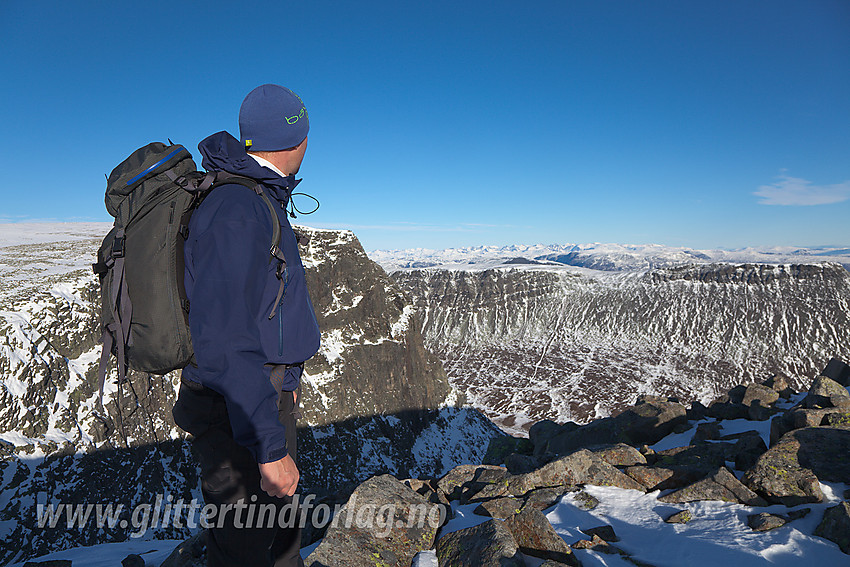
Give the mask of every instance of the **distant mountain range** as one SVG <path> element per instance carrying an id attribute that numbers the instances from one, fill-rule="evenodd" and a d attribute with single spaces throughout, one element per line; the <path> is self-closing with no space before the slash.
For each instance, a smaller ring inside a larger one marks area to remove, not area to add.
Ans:
<path id="1" fill-rule="evenodd" d="M 521 434 L 532 423 L 543 418 L 581 422 L 616 413 L 643 394 L 651 393 L 707 402 L 735 385 L 765 379 L 764 372 L 786 373 L 797 388 L 804 388 L 831 357 L 850 355 L 850 255 L 847 248 L 784 248 L 725 250 L 697 250 L 651 245 L 588 244 L 578 245 L 480 247 L 439 250 L 375 251 L 371 255 L 412 298 L 423 325 L 426 346 L 441 358 L 450 380 L 474 404 L 505 429 Z"/>
<path id="2" fill-rule="evenodd" d="M 528 264 L 533 265 L 565 265 L 605 271 L 617 271 L 660 268 L 692 263 L 808 263 L 826 260 L 843 264 L 845 268 L 850 269 L 850 247 L 752 247 L 729 250 L 702 250 L 653 244 L 631 245 L 603 243 L 577 244 L 482 246 L 433 250 L 420 248 L 400 250 L 376 250 L 368 255 L 390 273 L 399 270 L 437 267 L 448 269 L 484 269 L 504 265 Z"/>

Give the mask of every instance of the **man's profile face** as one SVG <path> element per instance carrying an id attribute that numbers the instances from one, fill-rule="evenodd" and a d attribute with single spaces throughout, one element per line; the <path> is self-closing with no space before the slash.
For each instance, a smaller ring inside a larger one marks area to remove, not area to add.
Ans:
<path id="1" fill-rule="evenodd" d="M 293 157 L 294 170 L 291 174 L 297 174 L 299 170 L 305 154 L 307 145 L 307 136 L 298 146 L 297 146 L 291 150 L 293 152 L 292 159 Z"/>

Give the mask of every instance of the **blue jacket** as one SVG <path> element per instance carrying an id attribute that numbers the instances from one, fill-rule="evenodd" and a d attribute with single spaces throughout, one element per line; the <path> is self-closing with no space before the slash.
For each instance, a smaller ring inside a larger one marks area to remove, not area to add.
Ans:
<path id="1" fill-rule="evenodd" d="M 296 240 L 284 210 L 296 182 L 292 176 L 284 178 L 253 160 L 235 138 L 225 131 L 208 137 L 199 144 L 204 168 L 210 171 L 225 171 L 258 180 L 275 207 L 281 230 L 281 247 L 286 260 L 284 295 L 273 319 L 268 319 L 281 285 L 276 273 L 279 261 L 271 257 L 272 224 L 269 209 L 262 199 L 249 188 L 236 184 L 223 185 L 212 190 L 191 217 L 185 251 L 185 288 L 190 304 L 189 323 L 197 366 L 189 365 L 183 371 L 183 377 L 218 392 L 225 398 L 234 439 L 249 450 L 260 463 L 278 460 L 286 455 L 285 429 L 278 419 L 277 393 L 270 381 L 271 365 L 300 363 L 315 355 L 320 345 L 320 333 L 306 285 L 305 275 Z M 288 370 L 282 389 L 293 390 L 299 385 L 301 370 L 296 367 Z"/>

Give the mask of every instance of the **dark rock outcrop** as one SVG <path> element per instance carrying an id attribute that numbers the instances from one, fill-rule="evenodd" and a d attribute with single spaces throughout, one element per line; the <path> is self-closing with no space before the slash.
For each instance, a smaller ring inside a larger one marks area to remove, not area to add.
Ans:
<path id="1" fill-rule="evenodd" d="M 716 500 L 743 504 L 751 506 L 766 506 L 767 502 L 741 483 L 734 474 L 724 467 L 720 469 L 714 474 L 691 485 L 661 497 L 657 500 L 662 502 L 673 503 L 681 503 L 705 500 Z"/>
<path id="2" fill-rule="evenodd" d="M 686 409 L 680 404 L 660 398 L 648 397 L 641 402 L 610 419 L 597 420 L 579 428 L 561 433 L 548 440 L 547 450 L 557 454 L 567 454 L 580 448 L 603 444 L 612 444 L 623 443 L 631 445 L 651 444 L 658 441 L 673 431 L 676 426 L 686 423 Z"/>
<path id="3" fill-rule="evenodd" d="M 575 486 L 581 484 L 590 484 L 606 486 L 616 486 L 629 489 L 644 490 L 643 486 L 631 478 L 603 460 L 592 452 L 582 449 L 551 462 L 532 472 L 520 475 L 515 475 L 507 479 L 505 489 L 505 494 L 522 495 L 534 489 L 545 487 L 564 486 Z"/>
<path id="4" fill-rule="evenodd" d="M 305 562 L 306 567 L 372 567 L 377 564 L 398 565 L 409 565 L 417 552 L 432 548 L 441 522 L 439 507 L 433 504 L 390 475 L 382 475 L 368 480 L 357 487 L 347 502 L 338 513 L 322 541 Z"/>
<path id="5" fill-rule="evenodd" d="M 844 553 L 850 554 L 850 503 L 845 501 L 836 506 L 827 509 L 821 522 L 816 529 L 815 534 L 836 543 Z"/>
<path id="6" fill-rule="evenodd" d="M 567 543 L 557 534 L 541 511 L 535 508 L 527 507 L 519 513 L 509 517 L 505 520 L 505 524 L 511 532 L 521 552 L 527 555 L 544 559 L 549 559 L 569 565 L 578 566 L 578 561 Z"/>
<path id="7" fill-rule="evenodd" d="M 460 567 L 523 567 L 525 563 L 511 532 L 502 520 L 493 519 L 473 527 L 462 529 L 442 536 L 437 543 L 436 552 L 440 565 L 448 565 Z"/>
<path id="8" fill-rule="evenodd" d="M 810 427 L 793 431 L 785 435 L 757 460 L 756 464 L 746 472 L 742 480 L 748 487 L 772 503 L 780 503 L 789 506 L 823 501 L 824 497 L 818 481 L 837 482 L 850 482 L 850 462 L 846 457 L 850 452 L 850 429 L 822 427 Z"/>

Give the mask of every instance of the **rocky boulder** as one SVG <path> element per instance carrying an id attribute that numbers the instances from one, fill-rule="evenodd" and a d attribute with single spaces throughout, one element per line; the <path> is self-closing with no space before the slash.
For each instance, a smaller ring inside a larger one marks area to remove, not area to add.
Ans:
<path id="1" fill-rule="evenodd" d="M 634 446 L 655 443 L 673 431 L 675 427 L 687 423 L 687 409 L 680 404 L 658 397 L 647 396 L 631 407 L 614 417 L 595 420 L 585 426 L 562 432 L 549 439 L 547 445 L 548 451 L 561 455 L 568 454 L 578 449 L 604 444 L 612 444 L 623 443 Z"/>
<path id="2" fill-rule="evenodd" d="M 433 548 L 437 531 L 442 522 L 440 507 L 431 503 L 391 475 L 383 475 L 371 478 L 357 487 L 345 505 L 341 508 L 320 544 L 306 560 L 305 565 L 309 567 L 373 567 L 377 565 L 409 565 L 417 552 Z"/>
<path id="3" fill-rule="evenodd" d="M 830 378 L 845 387 L 850 387 L 850 366 L 836 358 L 832 358 L 820 375 Z"/>
<path id="4" fill-rule="evenodd" d="M 814 409 L 829 408 L 850 409 L 850 394 L 846 387 L 831 379 L 824 376 L 819 376 L 813 383 L 806 397 L 800 404 L 803 408 Z"/>
<path id="5" fill-rule="evenodd" d="M 440 565 L 448 565 L 462 567 L 524 567 L 525 563 L 517 544 L 511 532 L 502 520 L 493 519 L 473 527 L 462 529 L 442 536 L 437 543 L 436 552 Z"/>
<path id="6" fill-rule="evenodd" d="M 535 508 L 529 507 L 524 509 L 519 513 L 509 517 L 505 520 L 505 524 L 511 532 L 522 553 L 539 558 L 553 560 L 567 565 L 578 566 L 579 562 L 566 542 L 559 536 L 541 511 Z"/>
<path id="7" fill-rule="evenodd" d="M 615 486 L 643 491 L 644 487 L 634 480 L 589 450 L 582 449 L 553 461 L 534 471 L 525 474 L 512 476 L 506 480 L 505 494 L 522 495 L 536 488 L 562 486 L 575 486 L 581 484 L 589 484 L 605 486 Z"/>
<path id="8" fill-rule="evenodd" d="M 844 553 L 850 554 L 850 503 L 845 501 L 834 507 L 827 509 L 825 513 L 822 521 L 816 529 L 815 535 L 826 538 L 836 543 Z"/>
<path id="9" fill-rule="evenodd" d="M 850 429 L 825 427 L 810 427 L 793 431 L 785 435 L 757 460 L 756 464 L 746 472 L 742 480 L 745 485 L 771 502 L 793 506 L 804 503 L 822 502 L 824 497 L 818 481 L 850 483 L 850 460 L 846 459 L 850 451 Z"/>
<path id="10" fill-rule="evenodd" d="M 719 469 L 716 473 L 691 485 L 659 498 L 659 501 L 669 503 L 681 503 L 706 500 L 714 500 L 738 503 L 751 506 L 766 506 L 767 502 L 741 483 L 733 473 L 724 467 Z"/>

